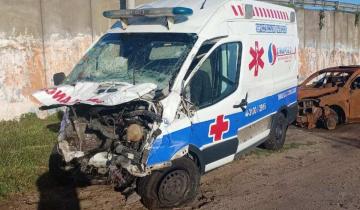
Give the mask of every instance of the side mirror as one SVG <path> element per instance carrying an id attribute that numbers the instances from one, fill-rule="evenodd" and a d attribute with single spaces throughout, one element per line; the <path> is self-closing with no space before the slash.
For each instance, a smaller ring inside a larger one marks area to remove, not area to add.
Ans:
<path id="1" fill-rule="evenodd" d="M 57 73 L 53 75 L 53 81 L 55 86 L 57 86 L 61 84 L 62 84 L 65 79 L 66 76 L 65 75 L 63 72 L 59 72 L 61 73 Z"/>

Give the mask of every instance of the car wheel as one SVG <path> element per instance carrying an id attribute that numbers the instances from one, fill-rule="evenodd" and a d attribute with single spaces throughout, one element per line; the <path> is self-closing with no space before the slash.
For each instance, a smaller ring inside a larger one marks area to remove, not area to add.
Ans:
<path id="1" fill-rule="evenodd" d="M 334 110 L 330 108 L 328 116 L 326 116 L 325 120 L 324 124 L 325 122 L 325 127 L 329 130 L 334 130 L 336 127 L 338 123 L 339 125 L 339 118 L 338 113 Z"/>
<path id="2" fill-rule="evenodd" d="M 273 150 L 278 150 L 282 148 L 284 144 L 287 130 L 288 126 L 288 123 L 286 118 L 283 113 L 277 113 L 279 114 L 275 115 L 273 121 L 271 130 L 269 136 L 268 140 L 265 141 L 262 146 L 266 149 Z"/>
<path id="3" fill-rule="evenodd" d="M 184 157 L 173 161 L 172 166 L 162 170 L 152 172 L 152 174 L 148 176 L 143 178 L 139 178 L 137 184 L 137 190 L 142 199 L 143 205 L 150 209 L 166 208 L 170 208 L 179 207 L 193 200 L 198 192 L 200 180 L 200 174 L 199 169 L 194 162 L 190 159 Z"/>

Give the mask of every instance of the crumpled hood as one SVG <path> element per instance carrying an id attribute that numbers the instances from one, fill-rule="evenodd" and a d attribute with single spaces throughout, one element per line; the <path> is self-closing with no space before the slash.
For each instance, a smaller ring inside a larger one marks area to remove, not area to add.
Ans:
<path id="1" fill-rule="evenodd" d="M 150 83 L 146 83 L 135 85 L 124 83 L 107 83 L 85 82 L 79 82 L 74 85 L 64 85 L 47 89 L 45 89 L 35 92 L 33 95 L 37 100 L 46 106 L 57 105 L 71 105 L 79 103 L 93 105 L 99 105 L 110 106 L 122 104 L 133 100 L 141 97 L 144 95 L 149 93 L 157 88 L 157 85 Z"/>
<path id="2" fill-rule="evenodd" d="M 312 88 L 300 87 L 298 90 L 298 99 L 300 100 L 306 98 L 315 98 L 335 92 L 338 90 L 338 87 L 320 88 Z"/>

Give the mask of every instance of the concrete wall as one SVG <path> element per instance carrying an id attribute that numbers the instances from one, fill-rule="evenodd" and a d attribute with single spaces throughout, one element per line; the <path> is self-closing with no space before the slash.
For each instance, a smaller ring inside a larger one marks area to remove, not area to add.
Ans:
<path id="1" fill-rule="evenodd" d="M 321 31 L 319 26 L 320 18 L 319 11 L 298 10 L 297 13 L 298 26 L 300 41 L 300 80 L 305 79 L 310 74 L 320 69 L 333 66 L 344 65 L 360 65 L 360 26 L 355 26 L 355 15 L 336 12 L 325 12 L 324 25 Z"/>
<path id="2" fill-rule="evenodd" d="M 80 58 L 89 45 L 112 25 L 112 21 L 101 17 L 104 10 L 118 8 L 120 0 L 0 0 L 0 104 L 0 119 L 11 119 L 27 112 L 38 112 L 38 103 L 30 96 L 34 91 L 52 85 L 52 75 L 57 72 L 69 73 L 74 65 Z M 300 46 L 300 79 L 319 69 L 330 66 L 352 64 L 360 64 L 359 57 L 360 44 L 359 40 L 360 36 L 359 27 L 355 27 L 354 20 L 354 15 L 330 12 L 325 13 L 325 25 L 323 29 L 319 30 L 319 12 L 299 10 L 297 14 L 299 26 Z M 152 0 L 137 0 L 136 4 L 143 4 Z"/>
<path id="3" fill-rule="evenodd" d="M 0 119 L 11 119 L 27 112 L 38 112 L 38 105 L 34 98 L 30 96 L 34 91 L 48 86 L 52 84 L 52 75 L 56 72 L 62 72 L 69 73 L 74 64 L 78 61 L 89 45 L 111 26 L 112 22 L 101 15 L 104 10 L 118 8 L 120 4 L 118 0 L 13 0 L 0 0 L 0 104 Z"/>

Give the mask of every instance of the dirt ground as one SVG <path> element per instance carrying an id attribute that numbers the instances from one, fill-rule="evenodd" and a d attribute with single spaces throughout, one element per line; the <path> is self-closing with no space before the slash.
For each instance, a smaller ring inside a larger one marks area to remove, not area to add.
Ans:
<path id="1" fill-rule="evenodd" d="M 353 124 L 340 127 L 334 131 L 330 131 L 319 129 L 309 131 L 291 127 L 288 132 L 286 149 L 280 152 L 268 153 L 262 151 L 243 156 L 232 163 L 210 172 L 202 177 L 200 193 L 194 202 L 187 209 L 305 209 L 360 209 L 360 125 Z M 30 192 L 14 197 L 7 201 L 0 204 L 0 209 L 130 209 L 145 209 L 140 202 L 129 205 L 125 204 L 124 197 L 109 186 L 94 186 L 82 188 L 77 188 L 69 186 L 53 186 L 48 182 L 49 176 L 45 174 L 38 179 L 38 192 Z"/>

